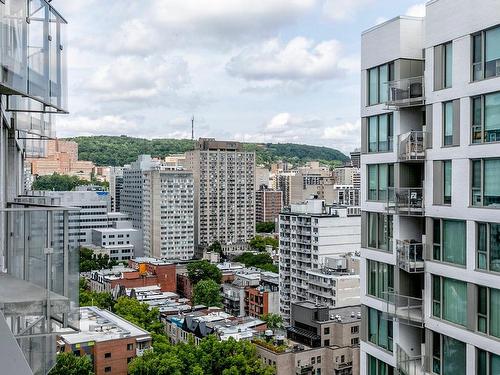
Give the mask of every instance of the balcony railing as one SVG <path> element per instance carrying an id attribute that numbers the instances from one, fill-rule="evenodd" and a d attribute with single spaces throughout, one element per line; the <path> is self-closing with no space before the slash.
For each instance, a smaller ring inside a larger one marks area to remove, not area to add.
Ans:
<path id="1" fill-rule="evenodd" d="M 423 363 L 424 365 L 423 355 L 411 356 L 407 353 L 398 345 L 396 345 L 397 363 L 397 367 L 400 375 L 422 375 L 425 373 Z"/>
<path id="2" fill-rule="evenodd" d="M 428 136 L 427 132 L 421 131 L 412 131 L 398 136 L 399 144 L 399 159 L 402 161 L 412 161 L 425 160 L 427 144 L 428 140 Z"/>
<path id="3" fill-rule="evenodd" d="M 401 108 L 420 105 L 424 104 L 424 76 L 417 76 L 419 77 L 406 78 L 388 82 L 388 100 L 386 104 L 388 107 Z"/>
<path id="4" fill-rule="evenodd" d="M 387 210 L 395 214 L 409 216 L 424 216 L 424 193 L 422 188 L 398 188 L 388 187 L 389 191 L 387 203 Z"/>
<path id="5" fill-rule="evenodd" d="M 424 245 L 413 241 L 403 240 L 405 241 L 397 240 L 396 245 L 398 265 L 399 267 L 409 273 L 417 273 L 424 272 L 424 264 L 423 253 Z"/>
<path id="6" fill-rule="evenodd" d="M 382 294 L 387 303 L 387 313 L 397 318 L 406 324 L 419 327 L 423 327 L 423 300 L 420 298 L 399 294 L 392 290 L 382 292 Z"/>
<path id="7" fill-rule="evenodd" d="M 139 357 L 144 355 L 147 351 L 152 350 L 154 349 L 151 347 L 147 347 L 149 348 L 145 348 L 139 349 L 141 348 L 136 348 L 136 356 L 138 356 Z"/>

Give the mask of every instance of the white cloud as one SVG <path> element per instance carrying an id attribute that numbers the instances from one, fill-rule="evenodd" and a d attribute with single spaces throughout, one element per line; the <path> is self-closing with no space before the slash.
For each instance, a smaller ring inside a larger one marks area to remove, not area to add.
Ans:
<path id="1" fill-rule="evenodd" d="M 326 16 L 334 20 L 343 20 L 352 18 L 358 11 L 373 1 L 374 0 L 325 0 L 323 6 L 323 11 Z"/>
<path id="2" fill-rule="evenodd" d="M 297 80 L 309 81 L 333 79 L 344 74 L 351 62 L 342 60 L 341 55 L 342 48 L 340 42 L 333 40 L 325 41 L 318 43 L 303 37 L 297 37 L 284 44 L 277 39 L 272 39 L 260 45 L 255 45 L 244 49 L 227 63 L 226 69 L 229 74 L 249 80 L 278 80 L 282 81 Z"/>
<path id="3" fill-rule="evenodd" d="M 359 119 L 356 123 L 346 122 L 340 125 L 325 127 L 323 130 L 323 138 L 336 141 L 342 141 L 351 140 L 355 137 L 360 135 L 361 123 Z"/>
<path id="4" fill-rule="evenodd" d="M 418 3 L 420 4 L 416 4 L 408 8 L 405 14 L 408 16 L 419 17 L 425 17 L 426 12 L 426 8 L 425 3 Z"/>

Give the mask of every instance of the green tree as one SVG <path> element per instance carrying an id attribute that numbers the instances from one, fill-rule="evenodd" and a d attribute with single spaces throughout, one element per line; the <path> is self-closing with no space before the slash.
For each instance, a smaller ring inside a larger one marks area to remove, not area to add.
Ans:
<path id="1" fill-rule="evenodd" d="M 87 282 L 84 278 L 80 278 L 79 302 L 80 306 L 96 306 L 102 309 L 106 309 L 111 310 L 113 306 L 113 299 L 111 293 L 105 292 L 100 292 L 90 291 Z"/>
<path id="2" fill-rule="evenodd" d="M 274 265 L 271 257 L 268 253 L 264 252 L 259 253 L 255 254 L 250 252 L 246 252 L 235 258 L 235 261 L 245 264 L 245 266 L 250 267 L 255 267 L 260 268 L 266 271 L 269 271 L 277 273 L 279 268 L 275 265 Z"/>
<path id="3" fill-rule="evenodd" d="M 109 269 L 118 264 L 118 262 L 114 260 L 110 260 L 109 256 L 106 254 L 94 254 L 94 250 L 82 247 L 80 249 L 80 272 L 89 272 L 93 270 Z"/>
<path id="4" fill-rule="evenodd" d="M 188 276 L 192 284 L 196 284 L 200 281 L 205 280 L 212 280 L 218 284 L 220 284 L 222 280 L 222 274 L 220 270 L 216 266 L 205 260 L 198 261 L 192 262 L 187 265 Z"/>
<path id="5" fill-rule="evenodd" d="M 200 281 L 196 284 L 193 290 L 193 304 L 201 304 L 210 307 L 215 306 L 222 307 L 222 298 L 220 292 L 220 285 L 214 281 L 210 279 Z"/>
<path id="6" fill-rule="evenodd" d="M 208 251 L 213 252 L 219 253 L 222 257 L 223 253 L 223 250 L 221 245 L 219 241 L 215 241 L 208 247 Z"/>
<path id="7" fill-rule="evenodd" d="M 159 319 L 160 314 L 157 308 L 150 309 L 148 304 L 139 302 L 138 300 L 126 297 L 119 297 L 114 305 L 114 312 L 118 315 L 127 320 L 152 333 L 161 334 L 163 333 L 163 325 Z"/>
<path id="8" fill-rule="evenodd" d="M 93 365 L 91 359 L 87 356 L 78 357 L 72 353 L 62 353 L 57 356 L 57 360 L 56 364 L 53 369 L 49 373 L 49 375 L 93 375 Z"/>
<path id="9" fill-rule="evenodd" d="M 268 313 L 261 315 L 261 319 L 267 323 L 267 328 L 272 329 L 283 328 L 283 319 L 281 315 L 272 313 Z"/>
<path id="10" fill-rule="evenodd" d="M 260 223 L 256 223 L 256 232 L 259 233 L 274 233 L 275 229 L 275 223 L 273 222 L 258 222 Z"/>
<path id="11" fill-rule="evenodd" d="M 254 249 L 262 252 L 266 250 L 266 246 L 270 246 L 274 249 L 277 249 L 279 245 L 279 241 L 276 238 L 267 236 L 266 237 L 260 236 L 255 236 L 255 237 L 251 239 L 249 243 L 250 247 Z"/>

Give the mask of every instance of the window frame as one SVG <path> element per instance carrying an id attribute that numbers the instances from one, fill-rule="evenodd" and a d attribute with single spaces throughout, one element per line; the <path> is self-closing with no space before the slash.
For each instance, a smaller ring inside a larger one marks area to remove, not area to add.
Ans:
<path id="1" fill-rule="evenodd" d="M 367 248 L 388 252 L 393 252 L 393 215 L 386 214 L 378 212 L 367 212 L 367 218 L 366 222 L 367 228 Z M 375 247 L 370 245 L 370 217 L 375 217 L 376 222 L 375 243 Z M 380 225 L 385 226 L 387 222 L 387 248 L 385 249 L 380 245 L 383 243 L 380 239 Z"/>
<path id="2" fill-rule="evenodd" d="M 500 91 L 494 91 L 483 94 L 475 95 L 470 97 L 470 122 L 471 126 L 470 131 L 470 145 L 481 144 L 492 144 L 500 142 L 500 136 L 495 136 L 495 140 L 490 141 L 486 140 L 486 132 L 485 128 L 486 124 L 486 98 L 491 95 L 500 95 Z M 480 123 L 476 124 L 475 112 L 476 100 L 479 100 L 480 119 Z"/>
<path id="3" fill-rule="evenodd" d="M 477 82 L 489 79 L 500 77 L 500 73 L 489 77 L 485 77 L 486 69 L 486 33 L 495 29 L 500 28 L 500 24 L 496 25 L 471 34 L 471 38 L 470 57 L 471 61 L 470 62 L 471 69 L 470 78 L 471 82 Z M 480 61 L 475 62 L 475 37 L 479 37 L 480 42 L 481 54 Z M 479 78 L 476 78 L 475 73 L 475 66 L 480 65 L 480 74 Z"/>
<path id="4" fill-rule="evenodd" d="M 387 84 L 394 80 L 394 61 L 389 61 L 389 62 L 372 67 L 367 70 L 367 92 L 366 99 L 367 106 L 372 106 L 381 104 L 385 103 L 388 99 L 388 97 L 386 101 L 381 101 L 381 93 L 385 85 L 387 92 L 387 97 L 388 95 L 388 88 Z M 372 104 L 370 96 L 371 87 L 370 76 L 371 72 L 376 70 L 377 82 L 377 88 L 376 99 Z M 388 81 L 383 83 L 381 81 L 381 73 L 380 75 L 381 68 L 387 66 L 387 73 Z"/>
<path id="5" fill-rule="evenodd" d="M 442 204 L 445 205 L 451 205 L 452 203 L 452 196 L 453 186 L 452 182 L 453 178 L 453 164 L 451 159 L 449 160 L 443 160 L 442 163 L 442 179 L 443 183 L 442 192 Z M 448 181 L 446 176 L 447 174 L 447 169 L 448 165 L 450 169 L 450 173 L 449 177 L 450 181 Z M 447 182 L 449 182 L 449 196 L 446 195 L 446 188 Z"/>
<path id="6" fill-rule="evenodd" d="M 476 222 L 476 240 L 475 244 L 476 248 L 476 270 L 484 272 L 489 272 L 496 274 L 500 274 L 500 267 L 498 271 L 491 268 L 491 224 L 500 225 L 500 224 L 496 223 L 484 222 Z M 482 225 L 485 229 L 485 244 L 484 242 L 485 250 L 479 249 L 482 247 L 481 242 L 480 234 Z M 480 258 L 481 254 L 485 259 L 485 269 L 480 266 L 481 263 Z"/>
<path id="7" fill-rule="evenodd" d="M 444 338 L 446 337 L 447 339 L 456 341 L 464 345 L 464 352 L 465 356 L 464 360 L 466 361 L 467 352 L 467 348 L 466 343 L 460 340 L 455 339 L 449 336 L 433 331 L 432 332 L 431 354 L 430 373 L 438 375 L 443 374 L 444 362 Z M 439 365 L 437 371 L 435 365 Z"/>
<path id="8" fill-rule="evenodd" d="M 369 259 L 367 259 L 367 275 L 368 273 L 367 282 L 367 294 L 371 297 L 389 301 L 390 299 L 389 293 L 394 290 L 394 266 L 390 264 Z M 375 285 L 371 286 L 371 271 L 374 270 L 376 276 L 374 281 Z M 378 277 L 387 271 L 387 278 L 382 280 Z M 373 287 L 375 294 L 370 293 Z M 388 293 L 386 297 L 384 297 L 384 293 Z M 383 285 L 379 285 L 381 281 Z"/>
<path id="9" fill-rule="evenodd" d="M 368 342 L 388 352 L 393 353 L 394 347 L 394 332 L 393 321 L 391 320 L 384 319 L 383 313 L 382 311 L 375 309 L 371 307 L 368 307 Z M 379 323 L 383 320 L 387 321 L 387 332 L 385 332 L 387 339 L 387 348 L 381 345 L 380 334 L 380 330 L 381 324 Z M 377 315 L 377 324 L 376 328 L 375 341 L 372 340 L 371 332 L 371 315 L 372 313 Z"/>
<path id="10" fill-rule="evenodd" d="M 500 161 L 500 157 L 492 157 L 490 158 L 480 158 L 470 159 L 470 207 L 474 207 L 494 209 L 500 209 L 500 203 L 494 204 L 484 205 L 485 199 L 485 169 L 487 161 Z M 478 187 L 474 186 L 475 168 L 474 170 L 475 163 L 480 162 L 480 186 Z M 474 197 L 479 197 L 480 204 L 475 203 Z"/>
<path id="11" fill-rule="evenodd" d="M 464 242 L 464 246 L 465 252 L 463 257 L 464 259 L 464 264 L 451 262 L 444 260 L 444 226 L 444 222 L 459 222 L 464 223 L 466 229 L 467 223 L 465 220 L 448 219 L 438 218 L 432 218 L 433 223 L 432 254 L 432 260 L 435 261 L 451 265 L 460 267 L 465 268 L 467 264 L 467 234 L 465 229 L 464 234 L 465 235 Z M 436 240 L 436 222 L 439 222 L 439 244 Z M 438 250 L 439 252 L 439 256 L 436 256 Z"/>
<path id="12" fill-rule="evenodd" d="M 450 101 L 446 101 L 442 103 L 442 147 L 449 147 L 454 146 L 453 141 L 454 116 L 454 102 L 455 101 L 451 100 Z M 447 126 L 447 119 L 448 121 L 447 110 L 448 106 L 452 107 L 451 108 L 451 134 L 449 135 L 446 134 Z M 448 140 L 447 142 L 447 138 L 448 136 Z"/>
<path id="13" fill-rule="evenodd" d="M 491 322 L 494 315 L 491 310 L 491 297 L 492 289 L 496 290 L 500 294 L 500 289 L 492 288 L 482 285 L 477 285 L 476 302 L 476 308 L 475 331 L 482 334 L 495 338 L 500 339 L 500 331 L 498 336 L 493 335 L 491 332 Z M 484 291 L 484 298 L 486 298 L 485 305 L 485 312 L 480 311 L 481 306 L 482 304 L 480 299 L 481 297 L 482 291 Z M 480 330 L 480 322 L 484 320 L 485 326 L 485 330 Z"/>
<path id="14" fill-rule="evenodd" d="M 485 350 L 479 349 L 481 348 L 476 348 L 476 374 L 479 375 L 495 375 L 492 371 L 491 365 L 492 359 L 492 357 L 499 356 L 495 354 Z M 480 368 L 480 355 L 484 355 L 485 364 L 484 362 L 485 369 L 484 367 L 485 372 L 482 372 Z"/>
<path id="15" fill-rule="evenodd" d="M 387 113 L 385 114 L 380 114 L 372 116 L 367 117 L 366 122 L 367 129 L 366 133 L 367 143 L 367 153 L 380 153 L 391 152 L 393 151 L 394 127 L 393 117 L 393 113 Z M 387 145 L 386 149 L 381 148 L 380 130 L 381 122 L 381 117 L 387 116 L 387 140 L 386 138 Z M 376 145 L 375 150 L 371 150 L 370 134 L 371 136 L 371 119 L 376 119 Z"/>
<path id="16" fill-rule="evenodd" d="M 441 276 L 437 275 L 432 275 L 432 309 L 431 316 L 438 319 L 450 324 L 462 327 L 467 327 L 468 323 L 468 316 L 467 312 L 468 306 L 468 292 L 467 287 L 468 283 L 464 281 L 448 277 Z M 466 319 L 464 323 L 460 323 L 452 321 L 444 317 L 445 306 L 444 295 L 444 285 L 446 279 L 451 280 L 465 284 L 466 295 L 465 296 L 466 307 L 465 309 L 466 315 Z M 439 296 L 435 296 L 436 292 L 439 292 Z M 436 307 L 438 307 L 438 314 L 436 314 Z M 437 288 L 435 287 L 437 283 L 439 284 Z"/>
<path id="17" fill-rule="evenodd" d="M 379 164 L 367 164 L 366 168 L 367 168 L 368 183 L 367 184 L 367 201 L 378 202 L 385 202 L 393 200 L 394 190 L 394 163 L 381 163 Z M 381 173 L 381 166 L 385 166 L 387 169 L 387 174 L 386 179 L 387 185 L 386 196 L 381 198 L 380 180 L 381 181 L 380 175 Z M 375 169 L 376 186 L 375 193 L 375 199 L 371 198 L 372 194 L 370 191 L 370 180 L 369 182 L 370 170 L 371 168 Z"/>

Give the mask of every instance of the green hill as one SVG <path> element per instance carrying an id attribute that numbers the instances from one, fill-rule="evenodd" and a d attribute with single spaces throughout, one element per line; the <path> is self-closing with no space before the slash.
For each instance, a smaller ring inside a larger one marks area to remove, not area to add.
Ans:
<path id="1" fill-rule="evenodd" d="M 123 136 L 90 136 L 82 137 L 67 138 L 77 142 L 79 146 L 79 159 L 93 161 L 96 165 L 105 166 L 121 166 L 132 162 L 141 154 L 149 154 L 155 157 L 164 157 L 171 154 L 180 153 L 193 149 L 193 141 L 184 139 L 146 139 Z M 256 152 L 257 164 L 268 164 L 280 160 L 286 161 L 296 164 L 302 164 L 312 160 L 319 160 L 326 164 L 337 165 L 350 159 L 345 155 L 333 148 L 294 144 L 276 144 L 270 143 L 264 144 L 246 143 L 245 148 Z"/>

